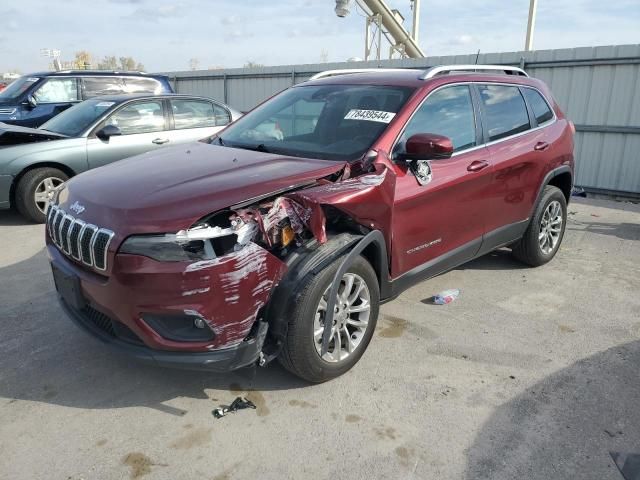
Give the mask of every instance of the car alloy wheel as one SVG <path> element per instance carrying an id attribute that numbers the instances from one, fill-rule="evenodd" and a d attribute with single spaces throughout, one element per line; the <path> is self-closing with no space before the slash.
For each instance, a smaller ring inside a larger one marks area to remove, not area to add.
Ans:
<path id="1" fill-rule="evenodd" d="M 328 296 L 331 285 L 327 287 L 318 305 L 315 316 L 313 334 L 316 351 L 321 358 L 327 362 L 335 363 L 343 361 L 355 351 L 361 343 L 369 326 L 371 306 L 369 289 L 364 279 L 355 273 L 347 273 L 343 276 L 337 296 L 329 345 L 327 353 L 321 357 L 322 339 Z"/>
<path id="2" fill-rule="evenodd" d="M 541 220 L 538 238 L 540 249 L 544 255 L 549 255 L 556 247 L 559 241 L 561 235 L 563 222 L 563 213 L 562 208 L 559 202 L 555 200 L 550 202 L 543 214 Z"/>
<path id="3" fill-rule="evenodd" d="M 55 193 L 56 189 L 64 183 L 64 180 L 56 177 L 49 177 L 42 180 L 37 186 L 34 193 L 34 202 L 39 211 L 46 215 L 47 208 Z"/>

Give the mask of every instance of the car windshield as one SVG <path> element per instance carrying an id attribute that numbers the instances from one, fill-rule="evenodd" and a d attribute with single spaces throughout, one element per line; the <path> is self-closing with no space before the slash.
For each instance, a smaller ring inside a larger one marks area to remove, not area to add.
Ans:
<path id="1" fill-rule="evenodd" d="M 24 76 L 17 79 L 8 86 L 7 88 L 0 92 L 0 100 L 15 100 L 27 90 L 35 83 L 40 79 L 37 77 Z"/>
<path id="2" fill-rule="evenodd" d="M 54 117 L 40 127 L 41 129 L 73 137 L 81 134 L 87 129 L 107 111 L 114 108 L 117 102 L 113 101 L 107 101 L 96 98 L 85 101 L 73 106 Z"/>
<path id="3" fill-rule="evenodd" d="M 238 120 L 211 141 L 227 146 L 295 156 L 339 160 L 351 160 L 361 157 L 382 133 L 413 92 L 414 88 L 404 87 L 360 85 L 329 85 L 319 86 L 307 85 L 288 89 Z"/>

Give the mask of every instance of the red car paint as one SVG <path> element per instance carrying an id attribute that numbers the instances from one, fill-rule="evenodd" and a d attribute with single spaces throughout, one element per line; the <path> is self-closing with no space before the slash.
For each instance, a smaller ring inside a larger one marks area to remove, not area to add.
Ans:
<path id="1" fill-rule="evenodd" d="M 203 352 L 236 346 L 246 338 L 261 310 L 268 305 L 272 291 L 288 270 L 285 261 L 255 244 L 211 261 L 191 262 L 161 262 L 143 256 L 119 253 L 120 244 L 130 235 L 173 232 L 188 228 L 206 215 L 271 194 L 271 198 L 284 195 L 308 210 L 307 226 L 320 244 L 327 241 L 325 206 L 333 207 L 367 230 L 379 229 L 384 235 L 388 257 L 387 274 L 392 281 L 504 226 L 528 220 L 546 176 L 557 167 L 566 166 L 573 172 L 573 131 L 545 85 L 535 79 L 501 75 L 473 74 L 442 75 L 427 81 L 418 80 L 413 72 L 336 76 L 316 82 L 337 85 L 391 85 L 416 87 L 415 92 L 370 149 L 375 156 L 371 168 L 365 170 L 364 160 L 351 163 L 289 157 L 199 143 L 185 147 L 169 148 L 90 171 L 69 181 L 59 200 L 59 207 L 68 212 L 73 202 L 79 202 L 86 208 L 87 220 L 116 232 L 108 251 L 107 271 L 98 272 L 62 253 L 47 234 L 47 247 L 51 260 L 79 278 L 83 293 L 92 306 L 115 321 L 126 325 L 152 350 Z M 407 165 L 390 160 L 390 151 L 408 120 L 430 92 L 443 85 L 469 82 L 532 86 L 540 90 L 552 105 L 556 118 L 553 124 L 431 163 L 433 180 L 426 186 L 419 184 Z M 140 317 L 142 313 L 197 312 L 217 334 L 211 342 L 175 342 L 162 337 Z M 459 263 L 472 258 L 482 248 L 479 242 L 476 250 L 465 252 Z"/>

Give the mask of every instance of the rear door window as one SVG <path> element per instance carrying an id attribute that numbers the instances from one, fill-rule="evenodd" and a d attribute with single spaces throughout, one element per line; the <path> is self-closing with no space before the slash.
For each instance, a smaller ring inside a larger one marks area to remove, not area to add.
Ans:
<path id="1" fill-rule="evenodd" d="M 85 99 L 105 95 L 116 95 L 125 93 L 123 78 L 115 77 L 104 76 L 104 77 L 82 77 L 83 89 L 83 95 Z"/>
<path id="2" fill-rule="evenodd" d="M 185 129 L 211 127 L 216 126 L 216 116 L 214 106 L 211 102 L 203 100 L 187 99 L 171 99 L 170 102 L 176 130 Z"/>
<path id="3" fill-rule="evenodd" d="M 124 78 L 125 88 L 126 93 L 134 94 L 135 93 L 151 93 L 158 94 L 162 92 L 162 88 L 161 84 L 157 80 L 150 78 L 128 77 Z"/>
<path id="4" fill-rule="evenodd" d="M 77 79 L 72 77 L 66 78 L 49 78 L 34 92 L 33 96 L 38 103 L 65 103 L 78 101 Z"/>
<path id="5" fill-rule="evenodd" d="M 553 112 L 546 101 L 539 92 L 531 88 L 523 88 L 522 90 L 536 118 L 538 125 L 545 123 L 553 118 Z"/>
<path id="6" fill-rule="evenodd" d="M 493 85 L 478 85 L 489 135 L 489 141 L 493 141 L 526 131 L 530 128 L 530 123 L 525 103 L 518 87 L 513 86 Z"/>
<path id="7" fill-rule="evenodd" d="M 122 135 L 139 134 L 163 131 L 165 128 L 165 122 L 163 109 L 161 100 L 154 100 L 134 103 L 126 106 L 117 111 L 105 121 L 105 125 L 114 125 L 120 129 Z"/>

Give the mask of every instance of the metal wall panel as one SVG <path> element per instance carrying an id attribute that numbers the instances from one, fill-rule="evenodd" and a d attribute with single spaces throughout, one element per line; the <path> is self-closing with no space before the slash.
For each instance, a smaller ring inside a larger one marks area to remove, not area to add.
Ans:
<path id="1" fill-rule="evenodd" d="M 567 115 L 577 125 L 576 144 L 576 184 L 595 191 L 619 192 L 640 196 L 640 45 L 619 45 L 615 46 L 587 47 L 526 52 L 508 52 L 435 57 L 386 61 L 314 64 L 202 71 L 168 72 L 177 92 L 207 96 L 228 104 L 241 111 L 247 111 L 272 95 L 321 71 L 342 68 L 425 68 L 433 65 L 474 63 L 524 65 L 530 75 L 545 81 L 551 88 L 557 101 Z"/>

